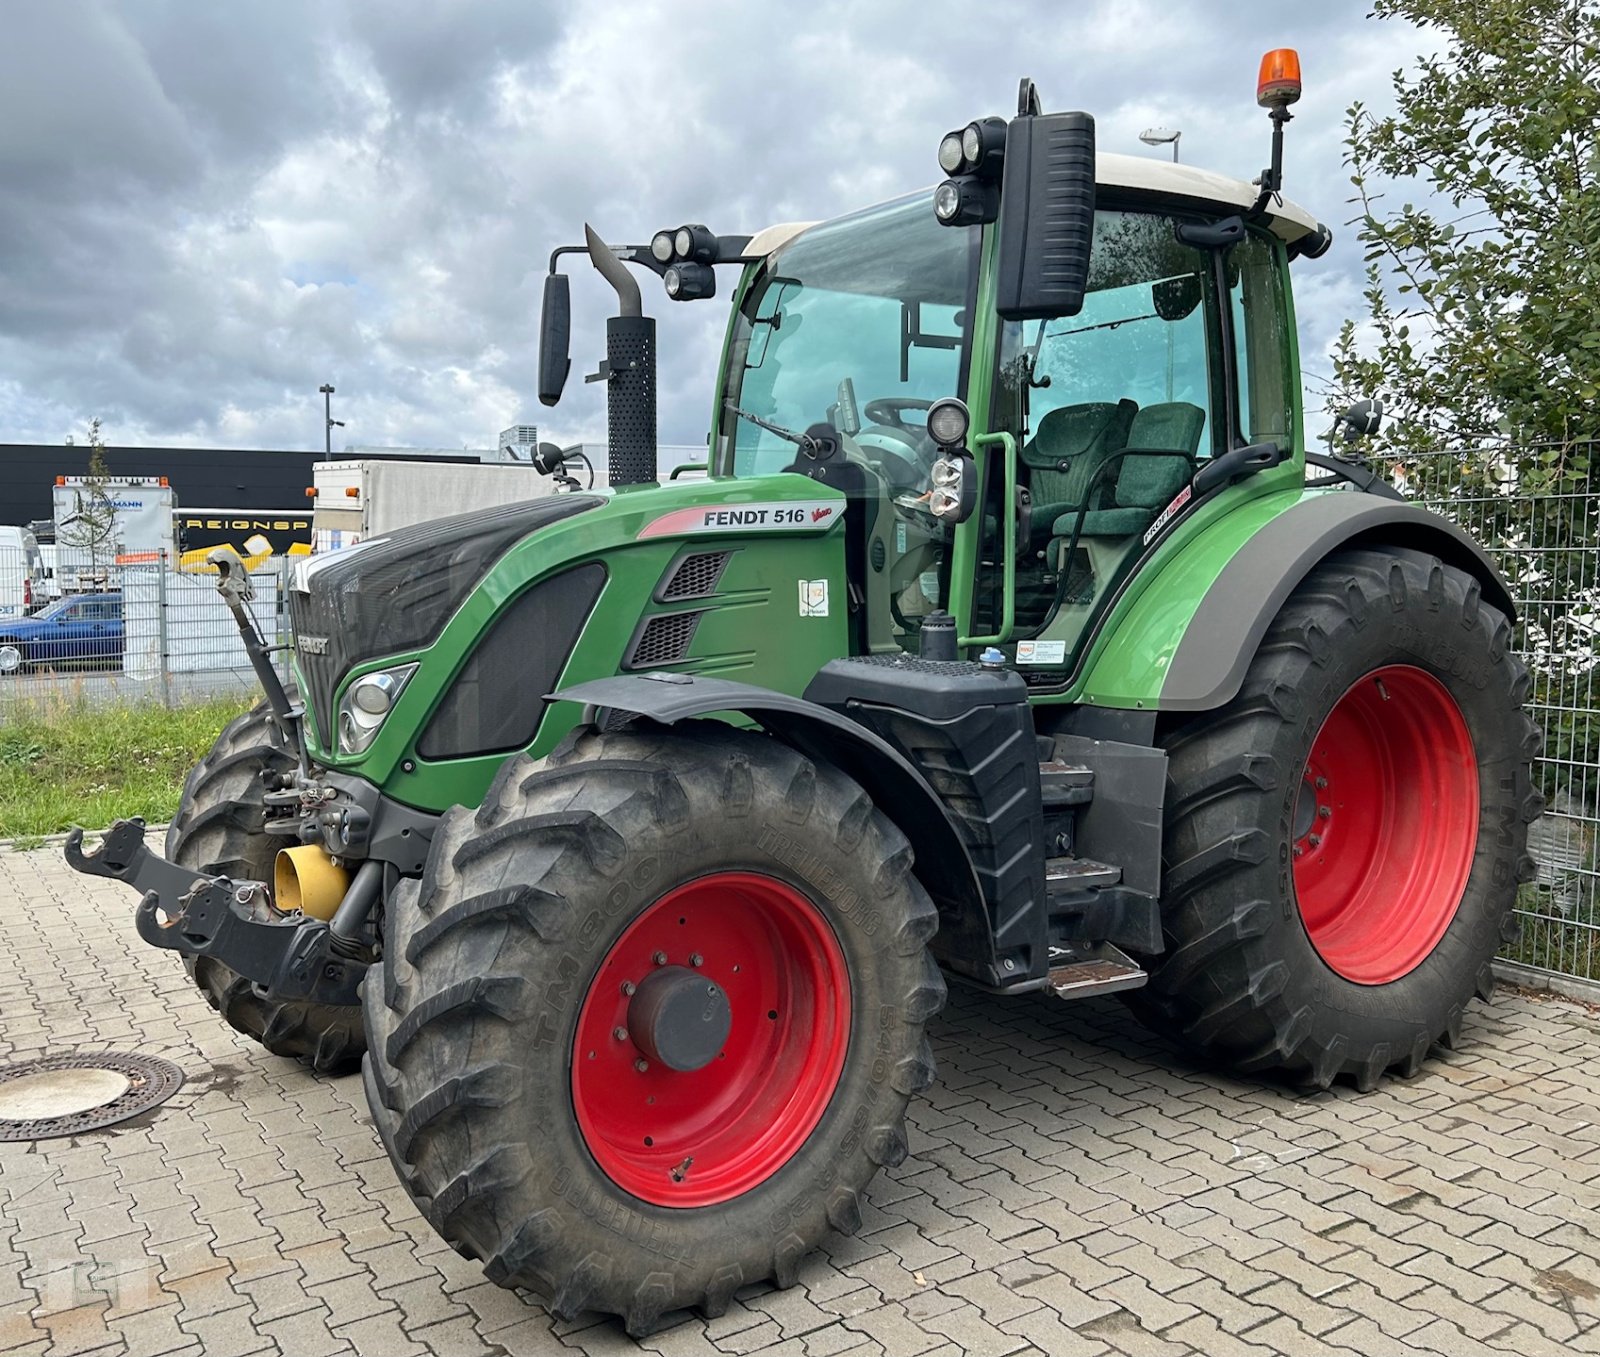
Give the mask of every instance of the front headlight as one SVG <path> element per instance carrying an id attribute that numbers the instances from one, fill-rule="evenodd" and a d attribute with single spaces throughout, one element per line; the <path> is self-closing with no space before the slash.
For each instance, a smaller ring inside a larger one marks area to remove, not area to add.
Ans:
<path id="1" fill-rule="evenodd" d="M 369 748 L 403 688 L 418 666 L 413 663 L 365 674 L 350 684 L 341 700 L 338 715 L 338 744 L 341 753 L 358 754 Z"/>

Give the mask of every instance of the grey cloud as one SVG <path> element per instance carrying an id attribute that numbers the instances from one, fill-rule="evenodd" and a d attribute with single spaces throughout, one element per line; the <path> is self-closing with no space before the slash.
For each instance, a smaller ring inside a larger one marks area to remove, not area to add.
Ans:
<path id="1" fill-rule="evenodd" d="M 1010 111 L 1019 75 L 1036 76 L 1050 104 L 1095 110 L 1106 148 L 1138 151 L 1137 130 L 1153 120 L 1182 125 L 1184 159 L 1247 177 L 1264 163 L 1268 131 L 1251 98 L 1261 39 L 1301 45 L 1309 91 L 1291 133 L 1290 190 L 1334 223 L 1344 218 L 1338 123 L 1350 97 L 1383 98 L 1398 39 L 1345 6 L 1285 12 L 1280 4 L 1106 0 L 1069 6 L 1004 0 L 980 8 L 951 0 L 768 6 L 713 0 L 694 6 L 533 4 L 510 0 L 440 6 L 419 0 L 206 5 L 177 0 L 132 0 L 127 5 L 22 3 L 8 8 L 8 41 L 0 50 L 0 423 L 7 438 L 54 440 L 99 413 L 117 440 L 317 445 L 321 436 L 318 383 L 333 380 L 352 442 L 482 443 L 506 422 L 538 422 L 564 438 L 602 433 L 603 395 L 575 378 L 556 412 L 531 399 L 539 281 L 551 246 L 577 238 L 586 219 L 612 240 L 643 239 L 656 227 L 700 219 L 724 231 L 832 215 L 933 180 L 937 136 L 978 113 Z M 674 306 L 647 289 L 661 326 L 663 439 L 693 444 L 705 435 L 723 306 Z M 1353 296 L 1360 258 L 1349 248 L 1307 270 L 1300 315 L 1313 361 Z M 588 371 L 602 350 L 608 290 L 585 268 L 574 272 L 574 370 Z"/>

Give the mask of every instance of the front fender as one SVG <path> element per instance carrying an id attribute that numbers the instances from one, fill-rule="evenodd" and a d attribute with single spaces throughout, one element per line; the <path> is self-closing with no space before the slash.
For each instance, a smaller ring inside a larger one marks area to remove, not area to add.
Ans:
<path id="1" fill-rule="evenodd" d="M 903 832 L 914 850 L 916 876 L 939 908 L 941 927 L 933 949 L 966 973 L 999 978 L 989 911 L 959 831 L 943 803 L 914 765 L 875 733 L 829 709 L 797 697 L 728 680 L 663 672 L 592 680 L 554 693 L 551 698 L 585 704 L 587 721 L 594 722 L 603 710 L 633 713 L 667 725 L 716 714 L 742 714 L 784 743 L 810 757 L 832 764 L 861 785 L 881 811 Z"/>
<path id="2" fill-rule="evenodd" d="M 1172 711 L 1204 711 L 1223 706 L 1238 693 L 1245 673 L 1268 627 L 1292 592 L 1321 560 L 1344 546 L 1369 546 L 1428 552 L 1477 579 L 1487 602 L 1514 618 L 1516 609 L 1504 579 L 1484 550 L 1456 525 L 1415 505 L 1353 491 L 1308 491 L 1295 499 L 1259 498 L 1216 521 L 1166 561 L 1093 659 L 1082 684 L 1083 700 L 1099 705 Z"/>

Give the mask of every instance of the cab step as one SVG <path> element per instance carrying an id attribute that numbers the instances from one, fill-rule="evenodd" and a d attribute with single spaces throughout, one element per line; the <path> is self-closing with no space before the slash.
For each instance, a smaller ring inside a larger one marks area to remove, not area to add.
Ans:
<path id="1" fill-rule="evenodd" d="M 1087 804 L 1093 800 L 1094 770 L 1086 765 L 1073 764 L 1058 760 L 1045 760 L 1039 764 L 1042 798 L 1046 812 L 1067 807 Z"/>
<path id="2" fill-rule="evenodd" d="M 1069 856 L 1048 858 L 1045 863 L 1047 895 L 1115 885 L 1121 881 L 1122 873 L 1120 867 Z"/>
<path id="3" fill-rule="evenodd" d="M 1062 1000 L 1073 1000 L 1143 987 L 1149 979 L 1148 973 L 1118 948 L 1107 942 L 1074 948 L 1051 947 L 1048 990 Z"/>

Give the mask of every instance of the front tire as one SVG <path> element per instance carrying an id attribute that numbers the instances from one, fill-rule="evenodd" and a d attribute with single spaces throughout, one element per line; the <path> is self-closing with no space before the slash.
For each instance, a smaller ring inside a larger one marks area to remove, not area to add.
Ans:
<path id="1" fill-rule="evenodd" d="M 1266 634 L 1234 701 L 1168 731 L 1169 778 L 1164 859 L 1164 955 L 1150 960 L 1151 983 L 1128 1000 L 1142 1018 L 1206 1056 L 1242 1071 L 1278 1070 L 1321 1088 L 1343 1074 L 1368 1089 L 1389 1069 L 1414 1075 L 1434 1045 L 1456 1046 L 1465 1005 L 1492 992 L 1491 959 L 1513 931 L 1517 883 L 1532 879 L 1526 828 L 1542 809 L 1529 774 L 1541 737 L 1521 709 L 1530 689 L 1527 671 L 1510 650 L 1511 626 L 1468 575 L 1420 553 L 1350 550 L 1327 560 L 1296 589 Z"/>
<path id="2" fill-rule="evenodd" d="M 537 1290 L 563 1318 L 588 1309 L 620 1314 L 633 1335 L 651 1332 L 664 1313 L 693 1306 L 718 1315 L 738 1288 L 771 1277 L 788 1286 L 801 1259 L 830 1228 L 851 1232 L 860 1222 L 859 1194 L 880 1167 L 905 1158 L 904 1106 L 933 1076 L 925 1023 L 943 1002 L 944 984 L 926 949 L 938 916 L 913 874 L 908 843 L 852 780 L 767 738 L 706 721 L 668 731 L 579 732 L 544 761 L 509 760 L 476 813 L 459 807 L 444 818 L 421 883 L 403 883 L 386 921 L 384 960 L 363 989 L 370 1041 L 365 1074 L 372 1115 L 403 1182 L 434 1228 L 502 1285 Z"/>
<path id="3" fill-rule="evenodd" d="M 225 727 L 211 751 L 188 775 L 178 811 L 169 828 L 165 847 L 168 860 L 197 871 L 224 874 L 234 878 L 272 882 L 275 855 L 283 842 L 264 832 L 263 774 L 293 770 L 296 762 L 263 702 Z M 303 1060 L 320 1073 L 345 1074 L 359 1067 L 364 1045 L 360 1006 L 274 1000 L 236 971 L 211 957 L 183 957 L 184 968 L 211 1005 L 233 1028 L 258 1042 L 272 1054 Z"/>

